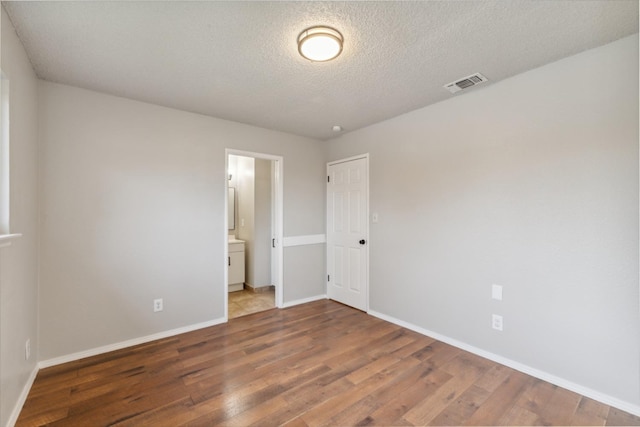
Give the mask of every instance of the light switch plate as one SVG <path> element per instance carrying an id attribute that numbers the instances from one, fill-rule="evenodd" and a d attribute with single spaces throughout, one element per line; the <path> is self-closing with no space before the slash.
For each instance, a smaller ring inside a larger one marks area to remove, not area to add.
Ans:
<path id="1" fill-rule="evenodd" d="M 503 287 L 499 285 L 495 284 L 492 284 L 492 289 L 491 296 L 492 294 L 492 299 L 502 301 L 503 295 Z"/>

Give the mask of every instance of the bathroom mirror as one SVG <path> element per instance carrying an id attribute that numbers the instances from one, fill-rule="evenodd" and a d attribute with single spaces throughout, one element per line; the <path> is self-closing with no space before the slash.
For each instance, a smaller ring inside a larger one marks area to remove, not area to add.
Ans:
<path id="1" fill-rule="evenodd" d="M 235 229 L 235 187 L 229 187 L 228 190 L 228 229 L 231 230 Z"/>

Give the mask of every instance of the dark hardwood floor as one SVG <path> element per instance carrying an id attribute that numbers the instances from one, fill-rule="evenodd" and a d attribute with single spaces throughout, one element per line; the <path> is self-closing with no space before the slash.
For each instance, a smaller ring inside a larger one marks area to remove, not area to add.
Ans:
<path id="1" fill-rule="evenodd" d="M 272 310 L 234 319 L 228 323 L 42 370 L 38 375 L 18 420 L 17 426 L 130 426 L 227 425 L 231 426 L 384 425 L 640 425 L 640 418 L 400 327 L 331 301 L 325 300 L 281 310 Z"/>

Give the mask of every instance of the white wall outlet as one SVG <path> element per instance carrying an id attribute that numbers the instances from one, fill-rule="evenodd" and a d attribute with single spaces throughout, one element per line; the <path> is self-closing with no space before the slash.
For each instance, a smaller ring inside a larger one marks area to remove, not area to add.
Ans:
<path id="1" fill-rule="evenodd" d="M 492 299 L 502 301 L 503 295 L 503 287 L 499 285 L 495 284 L 492 284 L 492 292 L 491 290 Z"/>
<path id="2" fill-rule="evenodd" d="M 492 328 L 495 330 L 502 331 L 503 329 L 503 317 L 499 315 L 493 313 L 492 318 Z"/>
<path id="3" fill-rule="evenodd" d="M 30 339 L 27 339 L 25 343 L 25 360 L 29 360 L 30 358 L 31 352 L 30 343 Z"/>
<path id="4" fill-rule="evenodd" d="M 163 299 L 161 298 L 159 299 L 154 299 L 153 304 L 153 310 L 154 312 L 158 312 L 163 311 Z"/>

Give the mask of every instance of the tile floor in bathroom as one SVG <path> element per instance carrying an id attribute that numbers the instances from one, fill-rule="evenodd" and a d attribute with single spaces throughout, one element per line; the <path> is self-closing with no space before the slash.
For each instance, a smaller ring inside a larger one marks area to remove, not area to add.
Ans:
<path id="1" fill-rule="evenodd" d="M 239 291 L 229 293 L 228 308 L 229 319 L 231 319 L 250 314 L 271 309 L 275 307 L 275 291 L 272 286 L 268 291 L 255 292 L 249 289 L 246 289 Z"/>

